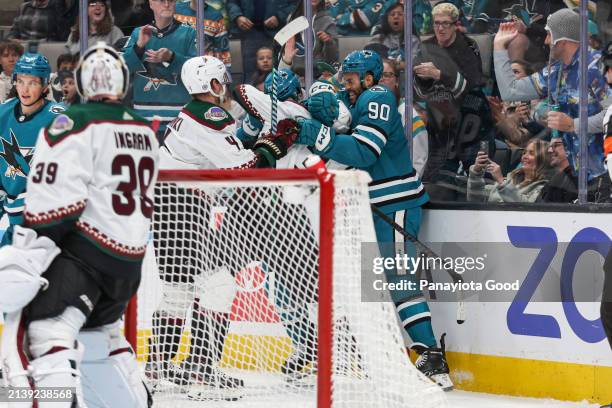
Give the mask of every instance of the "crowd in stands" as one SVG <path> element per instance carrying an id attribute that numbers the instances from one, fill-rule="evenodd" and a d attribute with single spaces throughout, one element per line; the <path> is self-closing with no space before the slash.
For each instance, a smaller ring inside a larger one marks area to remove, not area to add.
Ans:
<path id="1" fill-rule="evenodd" d="M 579 160 L 579 81 L 580 17 L 576 11 L 581 0 L 413 0 L 413 79 L 415 101 L 412 112 L 413 161 L 433 200 L 496 202 L 572 202 L 577 199 Z M 406 60 L 404 38 L 404 0 L 310 0 L 313 12 L 312 29 L 289 40 L 282 50 L 273 43 L 273 37 L 288 21 L 305 14 L 302 0 L 204 0 L 205 53 L 221 59 L 231 71 L 230 40 L 240 41 L 241 80 L 263 89 L 265 79 L 274 67 L 289 68 L 304 78 L 305 64 L 305 35 L 313 35 L 314 77 L 338 82 L 338 64 L 344 56 L 338 43 L 347 37 L 362 37 L 365 48 L 378 52 L 385 60 L 382 84 L 393 90 L 403 116 Z M 129 103 L 145 117 L 161 121 L 160 132 L 189 98 L 180 80 L 182 62 L 197 54 L 195 38 L 197 1 L 155 0 L 130 1 L 131 15 L 123 7 L 104 0 L 88 0 L 88 45 L 103 40 L 121 50 L 133 76 Z M 0 46 L 0 102 L 11 96 L 13 66 L 30 40 L 65 42 L 65 52 L 58 59 L 49 97 L 67 104 L 78 103 L 71 71 L 78 57 L 80 32 L 77 0 L 25 0 Z M 588 1 L 589 18 L 588 87 L 588 181 L 590 201 L 610 201 L 610 182 L 606 179 L 602 147 L 602 115 L 612 102 L 612 6 L 609 1 Z"/>

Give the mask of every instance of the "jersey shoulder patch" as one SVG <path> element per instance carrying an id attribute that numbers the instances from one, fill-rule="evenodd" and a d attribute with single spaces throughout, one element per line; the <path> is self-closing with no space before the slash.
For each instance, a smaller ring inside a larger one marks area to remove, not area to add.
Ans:
<path id="1" fill-rule="evenodd" d="M 50 112 L 57 115 L 58 114 L 60 114 L 66 111 L 66 106 L 62 104 L 57 104 L 53 103 L 49 108 L 49 112 Z"/>
<path id="2" fill-rule="evenodd" d="M 210 103 L 193 100 L 184 107 L 183 111 L 185 114 L 204 126 L 219 130 L 224 128 L 229 125 L 234 123 L 234 120 L 230 113 L 220 106 Z"/>

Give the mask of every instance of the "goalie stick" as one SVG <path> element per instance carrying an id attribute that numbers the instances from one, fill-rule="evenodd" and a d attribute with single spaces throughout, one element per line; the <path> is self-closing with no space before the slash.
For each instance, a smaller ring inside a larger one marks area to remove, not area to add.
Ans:
<path id="1" fill-rule="evenodd" d="M 291 21 L 280 30 L 274 37 L 274 39 L 282 48 L 289 39 L 309 28 L 309 23 L 305 16 L 301 16 Z M 277 126 L 277 107 L 278 103 L 277 90 L 277 69 L 273 65 L 272 74 L 271 108 L 271 126 L 270 130 L 273 135 L 276 134 Z"/>
<path id="2" fill-rule="evenodd" d="M 419 251 L 429 257 L 436 258 L 440 258 L 436 253 L 399 225 L 392 219 L 381 211 L 378 207 L 372 204 L 371 207 L 374 213 L 400 233 L 407 239 L 414 244 Z M 460 286 L 457 291 L 457 313 L 456 320 L 458 324 L 463 324 L 466 319 L 466 315 L 463 292 Z M 443 266 L 444 270 L 449 274 L 454 283 L 459 283 L 463 281 L 461 275 L 454 270 Z"/>

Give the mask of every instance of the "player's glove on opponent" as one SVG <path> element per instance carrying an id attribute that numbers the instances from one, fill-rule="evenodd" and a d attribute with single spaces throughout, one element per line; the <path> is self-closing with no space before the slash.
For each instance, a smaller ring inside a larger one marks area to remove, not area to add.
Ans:
<path id="1" fill-rule="evenodd" d="M 287 154 L 288 150 L 297 140 L 299 132 L 299 128 L 296 121 L 289 119 L 284 119 L 278 122 L 276 134 L 267 133 L 258 139 L 254 145 L 254 150 L 259 152 L 269 159 L 271 155 L 272 163 L 283 157 Z"/>
<path id="2" fill-rule="evenodd" d="M 327 126 L 315 119 L 300 119 L 298 122 L 300 126 L 299 136 L 296 143 L 302 144 L 313 147 L 318 154 L 325 154 L 331 149 L 335 141 L 335 130 L 329 126 Z"/>
<path id="3" fill-rule="evenodd" d="M 315 82 L 311 87 L 309 93 L 309 98 L 305 101 L 305 105 L 314 119 L 316 119 L 326 126 L 332 126 L 335 120 L 338 119 L 339 113 L 339 104 L 334 87 L 330 84 L 322 82 Z"/>

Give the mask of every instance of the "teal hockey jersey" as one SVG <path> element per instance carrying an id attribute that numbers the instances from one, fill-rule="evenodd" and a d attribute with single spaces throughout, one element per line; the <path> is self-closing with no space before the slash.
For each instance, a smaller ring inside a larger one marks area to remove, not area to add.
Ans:
<path id="1" fill-rule="evenodd" d="M 136 46 L 140 27 L 134 30 L 124 48 L 124 57 L 133 79 L 133 107 L 136 112 L 148 120 L 152 121 L 154 115 L 159 116 L 162 124 L 158 132 L 162 134 L 166 124 L 175 118 L 185 104 L 191 100 L 181 80 L 180 75 L 183 63 L 197 54 L 196 45 L 196 31 L 190 26 L 174 20 L 168 27 L 153 35 L 143 50 Z M 167 48 L 174 53 L 174 57 L 170 63 L 151 63 L 145 61 L 145 50 L 157 50 L 161 48 Z"/>
<path id="2" fill-rule="evenodd" d="M 47 101 L 38 111 L 30 115 L 26 116 L 21 113 L 20 104 L 18 98 L 13 98 L 0 105 L 0 141 L 2 145 L 0 149 L 0 197 L 2 204 L 1 214 L 7 214 L 10 226 L 3 236 L 0 245 L 11 244 L 13 226 L 22 224 L 26 183 L 39 131 L 49 125 L 56 116 L 65 111 L 64 105 Z"/>
<path id="3" fill-rule="evenodd" d="M 411 159 L 395 97 L 386 87 L 377 85 L 363 92 L 358 98 L 354 106 L 350 106 L 348 95 L 342 91 L 339 96 L 351 111 L 352 120 L 350 128 L 352 134 L 337 134 L 335 142 L 330 150 L 324 156 L 346 165 L 367 171 L 373 180 L 369 186 L 370 201 L 386 213 L 391 213 L 399 210 L 421 206 L 428 201 L 428 196 L 413 166 Z"/>

